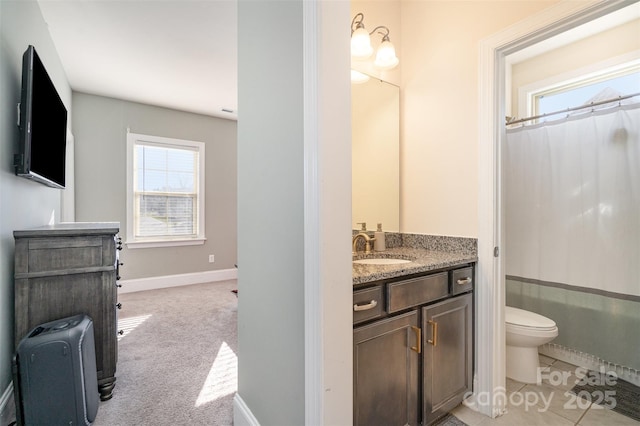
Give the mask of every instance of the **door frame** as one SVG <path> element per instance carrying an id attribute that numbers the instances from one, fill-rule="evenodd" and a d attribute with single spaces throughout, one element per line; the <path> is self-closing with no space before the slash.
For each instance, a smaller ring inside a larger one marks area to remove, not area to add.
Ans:
<path id="1" fill-rule="evenodd" d="M 619 9 L 634 4 L 639 0 L 589 0 L 579 2 L 564 0 L 555 5 L 481 41 L 479 49 L 478 124 L 479 197 L 478 208 L 478 263 L 476 297 L 476 351 L 474 393 L 466 404 L 489 417 L 501 416 L 506 410 L 505 341 L 505 266 L 499 249 L 505 246 L 502 174 L 502 148 L 505 137 L 504 123 L 506 99 L 506 56 Z"/>

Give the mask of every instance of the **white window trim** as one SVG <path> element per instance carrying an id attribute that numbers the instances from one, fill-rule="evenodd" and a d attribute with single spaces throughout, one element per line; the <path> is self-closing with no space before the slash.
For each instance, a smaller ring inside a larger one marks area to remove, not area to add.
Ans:
<path id="1" fill-rule="evenodd" d="M 534 106 L 534 97 L 541 93 L 557 89 L 564 86 L 568 86 L 587 79 L 593 78 L 636 67 L 640 65 L 640 49 L 632 52 L 615 57 L 577 69 L 573 70 L 522 86 L 518 88 L 518 115 L 525 117 L 529 117 L 535 115 Z M 525 110 L 525 114 L 520 112 Z"/>
<path id="2" fill-rule="evenodd" d="M 204 177 L 205 163 L 205 144 L 200 142 L 132 133 L 127 130 L 126 181 L 127 186 L 126 197 L 127 220 L 126 233 L 126 246 L 131 249 L 181 246 L 202 245 L 206 241 L 205 232 L 205 181 Z M 182 237 L 170 238 L 165 237 L 155 238 L 136 238 L 133 231 L 134 225 L 134 198 L 133 183 L 134 179 L 133 172 L 134 146 L 137 141 L 141 141 L 159 144 L 160 145 L 171 145 L 188 147 L 197 149 L 199 153 L 198 182 L 198 235 L 193 238 L 186 238 Z"/>

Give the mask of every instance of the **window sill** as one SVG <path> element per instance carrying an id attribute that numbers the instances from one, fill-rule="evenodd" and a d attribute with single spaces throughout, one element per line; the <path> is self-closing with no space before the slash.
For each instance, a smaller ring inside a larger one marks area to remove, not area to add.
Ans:
<path id="1" fill-rule="evenodd" d="M 173 247 L 180 246 L 184 246 L 203 245 L 207 238 L 195 238 L 193 239 L 186 239 L 182 240 L 178 239 L 174 240 L 162 240 L 152 241 L 154 240 L 129 241 L 125 242 L 128 249 L 150 248 Z"/>

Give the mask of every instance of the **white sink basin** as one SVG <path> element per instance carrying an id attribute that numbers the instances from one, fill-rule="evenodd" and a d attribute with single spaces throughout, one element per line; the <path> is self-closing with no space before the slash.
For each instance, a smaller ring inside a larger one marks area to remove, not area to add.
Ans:
<path id="1" fill-rule="evenodd" d="M 352 262 L 358 264 L 375 265 L 392 265 L 410 263 L 412 262 L 410 260 L 395 258 L 369 258 L 365 259 L 355 260 Z"/>

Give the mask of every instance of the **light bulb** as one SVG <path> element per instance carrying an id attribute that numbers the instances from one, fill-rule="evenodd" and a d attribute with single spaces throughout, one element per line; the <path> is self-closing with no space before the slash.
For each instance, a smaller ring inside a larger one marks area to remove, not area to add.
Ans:
<path id="1" fill-rule="evenodd" d="M 398 65 L 399 61 L 396 56 L 395 49 L 392 43 L 387 39 L 381 43 L 377 51 L 376 56 L 374 63 L 375 67 L 382 70 L 386 70 L 391 69 Z"/>
<path id="2" fill-rule="evenodd" d="M 351 37 L 351 56 L 355 59 L 365 59 L 371 56 L 373 52 L 373 48 L 372 48 L 369 34 L 364 27 L 358 27 L 353 33 Z"/>

